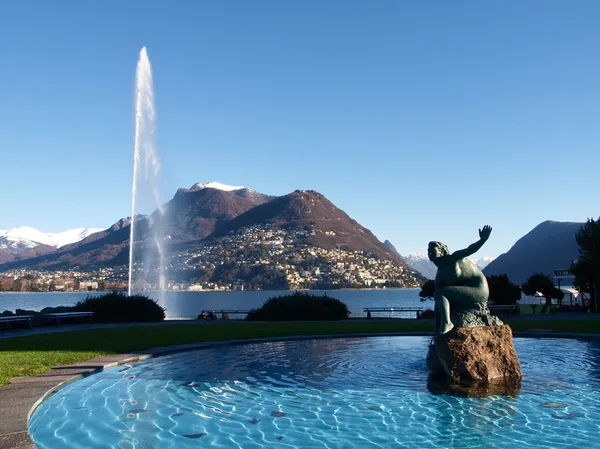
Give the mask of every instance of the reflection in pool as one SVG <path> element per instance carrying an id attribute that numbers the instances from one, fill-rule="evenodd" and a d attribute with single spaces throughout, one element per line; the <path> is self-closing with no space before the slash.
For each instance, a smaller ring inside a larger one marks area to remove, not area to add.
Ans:
<path id="1" fill-rule="evenodd" d="M 195 448 L 204 446 L 247 449 L 271 447 L 292 448 L 521 448 L 600 447 L 600 346 L 599 342 L 565 339 L 515 339 L 515 346 L 521 361 L 524 377 L 517 397 L 495 396 L 472 398 L 439 394 L 428 389 L 428 373 L 424 361 L 429 339 L 425 337 L 370 337 L 296 341 L 224 346 L 161 357 L 130 366 L 115 368 L 70 384 L 40 405 L 30 422 L 30 432 L 38 448 Z"/>

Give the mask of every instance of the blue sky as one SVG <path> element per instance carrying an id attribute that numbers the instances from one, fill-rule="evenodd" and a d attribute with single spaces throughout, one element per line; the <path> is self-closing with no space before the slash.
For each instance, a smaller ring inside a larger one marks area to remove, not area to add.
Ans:
<path id="1" fill-rule="evenodd" d="M 146 46 L 153 65 L 165 202 L 181 187 L 215 180 L 272 194 L 284 194 L 297 189 L 317 189 L 381 239 L 390 239 L 401 253 L 425 252 L 428 240 L 442 240 L 455 250 L 477 239 L 477 228 L 489 223 L 495 230 L 480 255 L 497 255 L 509 249 L 514 242 L 543 220 L 580 221 L 599 215 L 598 170 L 600 163 L 600 3 L 596 1 L 348 1 L 143 1 L 18 1 L 0 2 L 0 148 L 2 159 L 0 229 L 29 225 L 50 233 L 76 227 L 105 227 L 130 214 L 133 132 L 133 91 L 136 62 L 141 46 Z"/>

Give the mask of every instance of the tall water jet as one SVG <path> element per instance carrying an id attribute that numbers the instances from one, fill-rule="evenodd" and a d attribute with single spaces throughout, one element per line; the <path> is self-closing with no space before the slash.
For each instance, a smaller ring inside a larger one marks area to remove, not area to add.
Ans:
<path id="1" fill-rule="evenodd" d="M 132 208 L 130 232 L 129 265 L 128 296 L 135 290 L 158 290 L 162 300 L 164 290 L 164 262 L 161 227 L 163 212 L 159 189 L 160 162 L 159 162 L 155 136 L 156 120 L 152 74 L 152 70 L 145 46 L 140 51 L 136 74 L 135 99 L 135 128 L 132 195 Z"/>

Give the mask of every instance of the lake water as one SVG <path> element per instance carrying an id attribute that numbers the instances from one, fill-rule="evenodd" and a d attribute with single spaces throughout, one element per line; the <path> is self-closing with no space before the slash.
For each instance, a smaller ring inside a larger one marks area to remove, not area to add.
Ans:
<path id="1" fill-rule="evenodd" d="M 215 310 L 230 309 L 247 310 L 258 307 L 269 297 L 289 293 L 284 291 L 235 291 L 231 292 L 167 292 L 161 305 L 166 308 L 167 319 L 194 318 L 203 310 Z M 354 318 L 364 316 L 363 307 L 421 307 L 425 309 L 433 309 L 433 301 L 421 302 L 418 293 L 421 289 L 384 289 L 382 290 L 348 290 L 310 291 L 317 294 L 325 293 L 344 302 L 350 310 Z M 9 310 L 14 312 L 16 308 L 38 311 L 46 307 L 70 306 L 89 295 L 85 292 L 65 293 L 10 293 L 0 293 L 0 311 Z M 396 314 L 395 316 L 414 316 L 414 312 L 407 314 Z M 92 293 L 97 295 L 102 293 Z"/>

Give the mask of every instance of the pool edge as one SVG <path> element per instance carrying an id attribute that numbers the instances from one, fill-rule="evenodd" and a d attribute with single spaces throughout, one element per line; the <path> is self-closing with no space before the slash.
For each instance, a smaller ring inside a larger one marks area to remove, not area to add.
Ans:
<path id="1" fill-rule="evenodd" d="M 26 397 L 23 402 L 16 404 L 16 410 L 12 408 L 12 414 L 25 417 L 17 421 L 24 421 L 24 429 L 8 431 L 4 427 L 5 419 L 0 420 L 0 449 L 35 449 L 36 447 L 29 432 L 29 425 L 30 419 L 38 408 L 48 397 L 67 385 L 84 377 L 129 363 L 135 363 L 155 357 L 181 352 L 219 347 L 218 346 L 318 339 L 355 338 L 397 336 L 433 336 L 432 332 L 389 332 L 387 333 L 356 333 L 352 334 L 310 335 L 245 339 L 236 339 L 157 347 L 144 351 L 104 356 L 76 364 L 55 366 L 51 370 L 79 370 L 80 372 L 67 374 L 62 376 L 55 376 L 61 380 L 56 384 L 48 373 L 38 376 L 13 378 L 8 385 L 0 388 L 0 409 L 0 413 L 7 408 L 5 398 L 9 395 L 9 403 L 12 390 L 6 387 L 12 387 L 20 393 L 29 392 L 31 397 Z M 600 338 L 598 334 L 563 333 L 547 331 L 518 331 L 513 333 L 513 337 L 528 338 L 572 338 L 585 340 Z M 21 395 L 13 393 L 13 402 L 16 397 L 23 399 Z M 12 437 L 17 437 L 18 441 L 16 445 Z"/>

